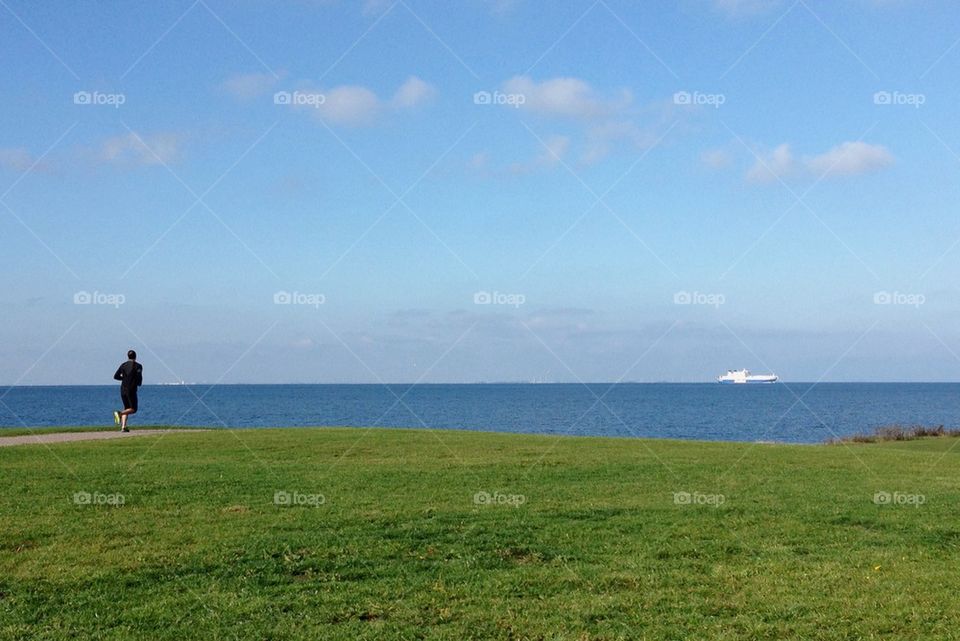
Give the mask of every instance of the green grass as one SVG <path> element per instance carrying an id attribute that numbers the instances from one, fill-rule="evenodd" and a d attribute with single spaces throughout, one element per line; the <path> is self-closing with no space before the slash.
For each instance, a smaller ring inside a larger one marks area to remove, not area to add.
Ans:
<path id="1" fill-rule="evenodd" d="M 110 441 L 0 448 L 0 639 L 879 639 L 953 639 L 960 635 L 960 518 L 960 441 L 955 439 L 812 446 L 573 438 L 439 431 L 331 429 L 206 431 Z M 75 492 L 123 494 L 123 506 L 74 504 Z M 324 497 L 320 506 L 276 506 L 277 490 Z M 477 492 L 519 496 L 514 505 L 477 505 Z M 709 503 L 677 504 L 675 492 L 723 495 Z M 888 505 L 874 503 L 877 492 L 902 493 Z M 923 495 L 922 505 L 911 504 L 909 495 Z"/>

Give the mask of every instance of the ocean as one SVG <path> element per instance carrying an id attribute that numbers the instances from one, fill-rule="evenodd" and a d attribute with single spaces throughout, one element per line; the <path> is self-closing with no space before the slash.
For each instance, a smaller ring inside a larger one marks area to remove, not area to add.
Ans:
<path id="1" fill-rule="evenodd" d="M 140 412 L 131 419 L 131 425 L 215 426 L 236 428 L 299 426 L 370 426 L 459 429 L 542 434 L 814 443 L 894 423 L 960 426 L 960 384 L 820 383 L 782 383 L 765 385 L 669 384 L 571 384 L 267 385 L 234 385 L 142 386 L 140 393 Z M 117 386 L 20 386 L 0 389 L 0 427 L 90 425 L 113 426 L 112 411 L 121 407 Z"/>

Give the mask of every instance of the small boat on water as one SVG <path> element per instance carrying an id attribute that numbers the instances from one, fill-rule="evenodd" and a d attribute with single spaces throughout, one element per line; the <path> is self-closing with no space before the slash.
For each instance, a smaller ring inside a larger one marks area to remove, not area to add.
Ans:
<path id="1" fill-rule="evenodd" d="M 717 377 L 717 382 L 725 384 L 770 383 L 774 383 L 779 380 L 778 376 L 774 374 L 751 374 L 749 370 L 745 369 L 739 370 L 729 370 L 723 375 Z"/>

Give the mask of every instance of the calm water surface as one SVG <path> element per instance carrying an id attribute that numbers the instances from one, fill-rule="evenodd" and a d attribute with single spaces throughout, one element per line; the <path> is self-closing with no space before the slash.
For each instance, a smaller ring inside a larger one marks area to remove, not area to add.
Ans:
<path id="1" fill-rule="evenodd" d="M 960 425 L 960 384 L 789 383 L 785 384 L 740 386 L 709 384 L 580 384 L 374 385 L 239 385 L 143 386 L 140 393 L 140 412 L 131 424 L 249 427 L 300 426 L 368 426 L 444 428 L 528 433 L 750 441 L 819 442 L 836 435 L 845 435 L 891 423 Z M 0 387 L 0 426 L 112 425 L 112 411 L 119 407 L 119 392 L 115 386 Z"/>

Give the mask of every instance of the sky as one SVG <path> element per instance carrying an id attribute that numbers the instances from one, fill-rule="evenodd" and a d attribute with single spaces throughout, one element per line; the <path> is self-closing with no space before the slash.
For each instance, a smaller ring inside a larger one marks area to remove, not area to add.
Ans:
<path id="1" fill-rule="evenodd" d="M 0 385 L 106 384 L 129 347 L 138 350 L 147 382 L 270 383 L 709 381 L 731 367 L 778 373 L 786 381 L 960 381 L 960 220 L 959 19 L 950 0 L 575 0 L 548 3 L 531 0 L 178 0 L 160 3 L 0 0 L 0 269 Z"/>

